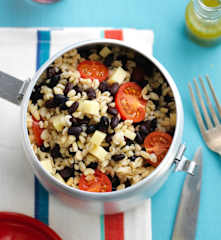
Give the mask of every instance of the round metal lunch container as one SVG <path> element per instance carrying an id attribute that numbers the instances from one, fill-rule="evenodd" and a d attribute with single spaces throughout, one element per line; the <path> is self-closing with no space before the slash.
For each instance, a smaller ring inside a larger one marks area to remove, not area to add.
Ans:
<path id="1" fill-rule="evenodd" d="M 181 144 L 184 124 L 183 108 L 179 92 L 173 79 L 167 71 L 153 56 L 144 54 L 135 48 L 121 41 L 108 39 L 104 40 L 94 40 L 77 43 L 67 47 L 48 60 L 35 74 L 32 79 L 24 81 L 19 80 L 0 71 L 0 96 L 8 100 L 21 106 L 21 137 L 24 149 L 28 160 L 32 167 L 34 173 L 45 188 L 50 192 L 57 196 L 60 200 L 77 209 L 98 214 L 111 214 L 123 211 L 136 206 L 146 199 L 155 194 L 167 179 L 172 170 L 179 171 L 185 171 L 191 174 L 194 174 L 195 163 L 186 159 L 183 155 L 185 148 L 185 146 Z M 159 70 L 166 79 L 172 90 L 175 98 L 177 119 L 175 131 L 172 143 L 168 152 L 161 164 L 146 178 L 132 186 L 123 190 L 105 193 L 92 193 L 72 188 L 60 182 L 43 168 L 35 154 L 30 143 L 26 123 L 26 116 L 27 108 L 30 96 L 33 89 L 40 76 L 51 63 L 57 58 L 72 49 L 92 48 L 101 45 L 105 45 L 118 46 L 123 48 L 127 48 L 136 52 L 153 63 Z"/>

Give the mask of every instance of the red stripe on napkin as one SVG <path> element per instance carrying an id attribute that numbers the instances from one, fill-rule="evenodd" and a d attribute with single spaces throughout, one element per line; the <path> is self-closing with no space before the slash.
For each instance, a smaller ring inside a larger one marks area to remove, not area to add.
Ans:
<path id="1" fill-rule="evenodd" d="M 119 40 L 123 40 L 123 31 L 119 29 L 116 29 L 112 30 L 104 30 L 104 38 L 114 39 Z"/>
<path id="2" fill-rule="evenodd" d="M 124 223 L 124 217 L 123 213 L 118 213 L 120 214 L 110 215 L 105 215 L 104 219 L 105 231 L 105 240 L 124 240 L 124 227 L 123 229 Z"/>
<path id="3" fill-rule="evenodd" d="M 124 214 L 122 213 L 118 213 L 120 214 L 110 215 L 105 215 L 104 218 L 104 224 L 105 240 L 124 240 Z M 104 38 L 114 39 L 119 40 L 123 40 L 123 31 L 119 29 L 120 30 L 116 29 L 112 30 L 104 30 Z"/>

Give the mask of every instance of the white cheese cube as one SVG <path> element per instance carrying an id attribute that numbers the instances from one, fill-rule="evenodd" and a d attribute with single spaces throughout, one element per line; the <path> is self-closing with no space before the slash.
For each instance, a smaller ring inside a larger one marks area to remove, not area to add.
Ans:
<path id="1" fill-rule="evenodd" d="M 84 113 L 89 114 L 95 115 L 99 115 L 100 106 L 98 102 L 93 100 L 84 100 L 86 101 L 82 101 L 79 105 L 78 110 Z"/>
<path id="2" fill-rule="evenodd" d="M 54 127 L 57 131 L 62 131 L 65 125 L 65 118 L 63 114 L 59 114 L 61 115 L 54 116 L 52 119 L 52 123 Z"/>
<path id="3" fill-rule="evenodd" d="M 77 109 L 77 111 L 82 112 L 83 112 L 84 100 L 83 101 L 79 101 L 79 105 Z"/>
<path id="4" fill-rule="evenodd" d="M 103 58 L 107 57 L 112 51 L 107 47 L 104 47 L 99 53 Z"/>
<path id="5" fill-rule="evenodd" d="M 107 81 L 110 84 L 117 83 L 122 84 L 122 83 L 126 77 L 127 73 L 122 67 L 119 67 L 115 70 L 114 71 Z"/>
<path id="6" fill-rule="evenodd" d="M 104 148 L 100 146 L 94 145 L 94 146 L 89 152 L 94 156 L 100 160 L 103 161 L 105 160 L 107 153 Z"/>
<path id="7" fill-rule="evenodd" d="M 96 130 L 91 139 L 90 138 L 90 142 L 94 144 L 99 146 L 103 141 L 105 139 L 106 135 L 106 134 L 100 131 Z"/>
<path id="8" fill-rule="evenodd" d="M 54 173 L 51 162 L 50 160 L 42 160 L 44 161 L 40 161 L 40 162 L 45 169 L 51 174 L 53 174 Z"/>
<path id="9" fill-rule="evenodd" d="M 134 140 L 136 136 L 135 132 L 131 131 L 126 129 L 125 131 L 124 129 L 124 136 L 131 140 Z"/>

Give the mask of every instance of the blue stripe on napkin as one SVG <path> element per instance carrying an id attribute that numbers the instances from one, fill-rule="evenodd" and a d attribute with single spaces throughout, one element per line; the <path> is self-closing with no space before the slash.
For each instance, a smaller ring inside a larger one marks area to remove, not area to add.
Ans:
<path id="1" fill-rule="evenodd" d="M 35 218 L 43 222 L 48 225 L 49 223 L 48 219 L 49 205 L 49 195 L 47 191 L 45 190 L 36 177 L 35 178 Z M 36 70 L 38 70 L 43 63 L 49 58 L 50 52 L 50 32 L 48 31 L 37 31 L 37 53 L 36 66 Z"/>
<path id="2" fill-rule="evenodd" d="M 104 215 L 101 215 L 100 218 L 100 238 L 101 240 L 105 240 L 104 225 Z M 104 39 L 104 30 L 101 30 L 100 33 L 100 38 L 103 39 Z"/>

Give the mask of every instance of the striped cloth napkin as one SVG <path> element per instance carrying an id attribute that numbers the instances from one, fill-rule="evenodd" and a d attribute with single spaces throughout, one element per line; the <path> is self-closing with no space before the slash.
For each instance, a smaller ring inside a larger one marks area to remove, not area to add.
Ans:
<path id="1" fill-rule="evenodd" d="M 0 99 L 0 108 L 1 112 L 0 125 L 0 194 L 1 198 L 0 203 L 0 211 L 13 211 L 18 212 L 32 216 L 47 224 L 52 228 L 65 240 L 86 240 L 90 238 L 92 240 L 148 240 L 152 239 L 151 232 L 151 204 L 150 200 L 146 200 L 143 204 L 135 209 L 122 213 L 110 216 L 97 216 L 80 213 L 58 201 L 55 197 L 47 192 L 33 175 L 32 170 L 25 158 L 21 144 L 20 137 L 20 124 L 19 120 L 20 114 L 20 107 L 14 105 L 4 100 Z M 0 70 L 4 71 L 20 79 L 26 79 L 34 75 L 34 73 L 49 57 L 69 44 L 79 41 L 91 39 L 104 38 L 113 38 L 123 40 L 135 46 L 146 53 L 152 53 L 153 36 L 153 32 L 148 30 L 122 29 L 86 28 L 44 29 L 0 28 Z"/>

